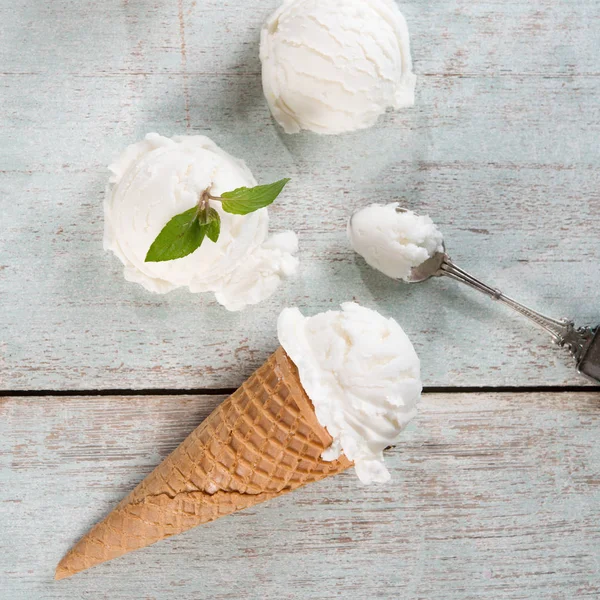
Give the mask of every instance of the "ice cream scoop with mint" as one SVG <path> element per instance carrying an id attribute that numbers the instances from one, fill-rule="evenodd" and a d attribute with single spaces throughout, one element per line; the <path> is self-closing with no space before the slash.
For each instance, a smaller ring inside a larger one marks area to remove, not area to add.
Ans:
<path id="1" fill-rule="evenodd" d="M 335 134 L 371 127 L 388 108 L 399 109 L 413 104 L 416 78 L 412 71 L 408 26 L 394 0 L 285 0 L 283 4 L 266 22 L 262 30 L 260 53 L 264 94 L 274 117 L 288 134 L 308 130 L 323 134 Z"/>
<path id="2" fill-rule="evenodd" d="M 400 209 L 397 202 L 385 205 L 373 204 L 354 213 L 348 223 L 347 232 L 349 240 L 354 250 L 363 257 L 370 266 L 395 279 L 409 280 L 412 269 L 419 266 L 435 254 L 443 251 L 443 236 L 430 217 L 417 215 L 411 211 Z"/>
<path id="3" fill-rule="evenodd" d="M 138 283 L 154 293 L 165 293 L 180 287 L 186 287 L 192 292 L 214 292 L 218 302 L 233 312 L 268 298 L 283 280 L 297 272 L 298 260 L 293 256 L 298 248 L 296 233 L 289 231 L 268 237 L 269 218 L 265 202 L 274 196 L 248 195 L 247 190 L 255 190 L 257 183 L 244 162 L 229 155 L 205 136 L 179 136 L 171 139 L 150 133 L 143 141 L 129 146 L 110 168 L 112 173 L 105 201 L 105 225 L 104 248 L 114 252 L 124 265 L 124 275 L 127 280 Z"/>

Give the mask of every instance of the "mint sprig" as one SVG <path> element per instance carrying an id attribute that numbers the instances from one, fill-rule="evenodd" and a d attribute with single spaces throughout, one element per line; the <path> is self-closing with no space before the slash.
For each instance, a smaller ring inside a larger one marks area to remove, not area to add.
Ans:
<path id="1" fill-rule="evenodd" d="M 189 255 L 199 248 L 206 237 L 216 244 L 220 235 L 221 219 L 217 210 L 209 205 L 211 201 L 221 202 L 222 209 L 226 212 L 238 215 L 246 215 L 269 205 L 277 198 L 285 186 L 290 180 L 286 178 L 271 184 L 258 186 L 251 188 L 243 187 L 229 192 L 223 193 L 220 197 L 212 196 L 208 189 L 202 193 L 196 206 L 174 217 L 166 224 L 150 247 L 144 262 L 161 262 L 179 259 Z"/>

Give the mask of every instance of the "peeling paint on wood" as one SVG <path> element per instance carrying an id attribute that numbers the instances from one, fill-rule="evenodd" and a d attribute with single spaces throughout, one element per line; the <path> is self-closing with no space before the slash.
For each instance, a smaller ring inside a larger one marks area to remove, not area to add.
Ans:
<path id="1" fill-rule="evenodd" d="M 394 480 L 388 487 L 363 487 L 351 471 L 292 494 L 175 537 L 62 582 L 52 581 L 54 567 L 65 551 L 168 454 L 207 415 L 222 397 L 167 397 L 4 398 L 0 402 L 0 597 L 15 600 L 68 600 L 76 598 L 258 600 L 352 598 L 475 600 L 483 599 L 596 598 L 600 595 L 600 490 L 599 463 L 600 393 L 564 393 L 552 394 L 469 394 L 425 395 L 419 415 L 386 459 Z"/>
<path id="2" fill-rule="evenodd" d="M 569 359 L 530 325 L 447 281 L 407 289 L 373 272 L 351 254 L 343 230 L 350 211 L 368 202 L 401 199 L 411 208 L 432 214 L 444 229 L 451 252 L 459 264 L 550 315 L 575 317 L 582 325 L 600 321 L 600 197 L 599 193 L 600 81 L 596 55 L 600 42 L 600 5 L 596 2 L 458 0 L 402 2 L 412 35 L 415 69 L 419 76 L 416 107 L 383 117 L 372 130 L 336 137 L 286 136 L 273 124 L 261 91 L 257 31 L 279 0 L 209 1 L 172 0 L 156 4 L 133 0 L 37 2 L 0 0 L 0 307 L 0 389 L 235 388 L 275 348 L 275 316 L 284 305 L 298 305 L 308 312 L 331 308 L 351 298 L 396 317 L 413 338 L 422 357 L 425 382 L 431 386 L 582 384 Z M 230 315 L 211 299 L 182 291 L 159 297 L 123 280 L 119 261 L 102 251 L 102 200 L 109 162 L 123 147 L 155 129 L 164 134 L 207 133 L 234 155 L 245 158 L 260 180 L 293 177 L 284 199 L 272 209 L 272 229 L 294 228 L 301 235 L 301 274 L 267 303 L 239 315 Z"/>

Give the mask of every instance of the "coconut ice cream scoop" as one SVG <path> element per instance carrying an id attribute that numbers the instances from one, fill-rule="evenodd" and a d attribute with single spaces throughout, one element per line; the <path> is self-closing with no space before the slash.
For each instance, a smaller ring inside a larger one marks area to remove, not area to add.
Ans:
<path id="1" fill-rule="evenodd" d="M 341 305 L 341 311 L 329 311 L 305 318 L 297 308 L 285 309 L 278 319 L 278 334 L 280 343 L 297 367 L 301 383 L 313 403 L 318 420 L 332 437 L 332 444 L 321 456 L 326 460 L 334 460 L 343 455 L 353 462 L 359 479 L 366 484 L 387 482 L 391 477 L 383 461 L 383 452 L 385 448 L 396 443 L 403 429 L 416 414 L 416 407 L 421 395 L 420 361 L 408 336 L 394 319 L 385 317 L 373 310 L 349 302 Z"/>
<path id="2" fill-rule="evenodd" d="M 218 302 L 233 312 L 268 298 L 283 280 L 297 272 L 298 260 L 293 256 L 299 247 L 295 233 L 288 231 L 268 238 L 269 217 L 266 207 L 245 215 L 232 214 L 224 211 L 217 201 L 212 206 L 220 215 L 220 234 L 216 243 L 206 240 L 197 250 L 185 257 L 165 262 L 147 262 L 146 257 L 149 249 L 163 228 L 173 217 L 194 207 L 205 190 L 210 189 L 215 196 L 242 187 L 256 187 L 256 181 L 244 162 L 229 155 L 205 136 L 179 136 L 171 139 L 150 133 L 143 141 L 129 146 L 110 168 L 112 173 L 105 201 L 105 226 L 104 247 L 114 253 L 124 265 L 124 278 L 157 293 L 165 293 L 180 287 L 186 287 L 192 292 L 214 292 Z"/>
<path id="3" fill-rule="evenodd" d="M 262 30 L 260 53 L 264 93 L 274 117 L 288 134 L 306 130 L 324 134 L 335 134 L 371 127 L 387 108 L 399 109 L 414 104 L 415 76 L 412 71 L 408 26 L 394 0 L 287 0 L 267 21 Z"/>
<path id="4" fill-rule="evenodd" d="M 364 258 L 369 265 L 392 278 L 410 281 L 413 269 L 443 251 L 443 235 L 429 216 L 417 214 L 399 207 L 398 202 L 385 205 L 373 204 L 354 213 L 348 224 L 347 232 L 349 240 L 354 250 Z"/>
<path id="5" fill-rule="evenodd" d="M 351 216 L 348 225 L 348 236 L 353 249 L 364 257 L 368 264 L 393 279 L 399 279 L 408 283 L 421 283 L 430 279 L 444 276 L 464 284 L 507 306 L 530 320 L 537 326 L 550 334 L 555 344 L 568 349 L 576 360 L 578 370 L 592 380 L 600 382 L 600 327 L 576 327 L 573 321 L 568 319 L 555 319 L 544 315 L 516 301 L 499 290 L 484 283 L 455 264 L 447 254 L 441 233 L 429 217 L 417 215 L 395 203 L 384 206 L 375 204 L 357 211 Z"/>

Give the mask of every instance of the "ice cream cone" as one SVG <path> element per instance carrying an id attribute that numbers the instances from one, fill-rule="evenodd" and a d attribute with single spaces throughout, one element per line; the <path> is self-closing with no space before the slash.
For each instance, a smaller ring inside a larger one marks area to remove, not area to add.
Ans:
<path id="1" fill-rule="evenodd" d="M 319 480 L 347 469 L 352 464 L 342 455 L 338 460 L 327 462 L 321 459 L 321 454 L 331 443 L 332 439 L 318 421 L 311 402 L 303 388 L 296 368 L 283 349 L 279 348 L 238 390 L 223 403 L 168 457 L 101 521 L 94 527 L 67 553 L 56 569 L 56 579 L 62 579 L 101 563 L 221 517 L 287 493 L 307 483 Z"/>

